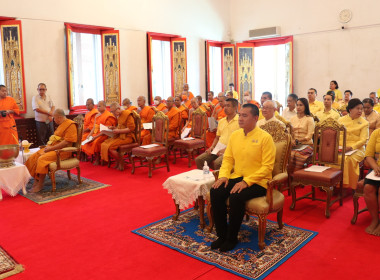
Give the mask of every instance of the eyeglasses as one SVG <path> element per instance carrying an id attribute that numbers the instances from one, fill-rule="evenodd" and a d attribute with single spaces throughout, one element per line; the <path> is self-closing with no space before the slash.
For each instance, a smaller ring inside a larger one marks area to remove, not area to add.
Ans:
<path id="1" fill-rule="evenodd" d="M 40 89 L 36 89 L 39 91 L 46 91 L 48 89 L 42 89 L 44 88 Z"/>

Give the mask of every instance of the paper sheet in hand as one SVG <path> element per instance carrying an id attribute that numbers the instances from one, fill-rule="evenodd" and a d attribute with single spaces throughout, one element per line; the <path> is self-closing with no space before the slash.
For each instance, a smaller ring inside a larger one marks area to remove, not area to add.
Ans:
<path id="1" fill-rule="evenodd" d="M 209 130 L 211 131 L 215 131 L 217 129 L 218 123 L 214 117 L 209 117 L 208 120 Z"/>
<path id="2" fill-rule="evenodd" d="M 367 174 L 366 179 L 374 180 L 376 181 L 380 181 L 380 177 L 375 175 L 375 173 L 376 172 L 372 171 L 371 172 Z"/>
<path id="3" fill-rule="evenodd" d="M 146 149 L 156 147 L 160 145 L 157 144 L 148 144 L 150 145 L 145 145 L 139 147 Z"/>
<path id="4" fill-rule="evenodd" d="M 152 123 L 151 122 L 149 123 L 143 123 L 143 128 L 146 129 L 152 129 Z"/>
<path id="5" fill-rule="evenodd" d="M 219 141 L 213 150 L 212 149 L 212 154 L 217 155 L 219 151 L 225 149 L 226 147 L 226 145 L 225 145 L 220 142 Z"/>
<path id="6" fill-rule="evenodd" d="M 346 157 L 348 155 L 351 155 L 357 151 L 357 149 L 350 151 L 345 153 Z"/>
<path id="7" fill-rule="evenodd" d="M 84 145 L 92 141 L 93 139 L 93 138 L 91 135 L 90 137 L 86 139 L 83 141 L 82 141 L 81 145 Z"/>
<path id="8" fill-rule="evenodd" d="M 303 170 L 305 171 L 314 172 L 318 172 L 320 173 L 330 168 L 331 167 L 321 166 L 313 165 L 309 167 Z"/>
<path id="9" fill-rule="evenodd" d="M 113 133 L 112 129 L 110 129 L 106 126 L 102 124 L 100 124 L 100 132 L 103 132 L 101 133 L 107 136 L 112 137 L 115 135 L 115 133 Z"/>
<path id="10" fill-rule="evenodd" d="M 302 146 L 297 146 L 294 148 L 292 149 L 295 151 L 301 151 L 308 147 L 308 145 L 300 145 Z"/>
<path id="11" fill-rule="evenodd" d="M 191 130 L 191 128 L 185 128 L 181 135 L 181 139 L 183 139 L 188 136 Z"/>

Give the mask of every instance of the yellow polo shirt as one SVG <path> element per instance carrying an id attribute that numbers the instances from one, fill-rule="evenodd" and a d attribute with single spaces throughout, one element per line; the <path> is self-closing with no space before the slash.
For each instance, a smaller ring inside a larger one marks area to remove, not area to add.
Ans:
<path id="1" fill-rule="evenodd" d="M 330 118 L 334 119 L 336 122 L 341 117 L 339 113 L 336 111 L 332 109 L 331 110 L 327 112 L 323 111 L 320 111 L 316 113 L 316 115 L 318 118 L 320 122 L 322 122 L 327 119 Z"/>
<path id="2" fill-rule="evenodd" d="M 224 155 L 222 165 L 220 169 L 219 177 L 225 177 L 231 179 L 242 177 L 245 182 L 250 186 L 254 184 L 257 184 L 267 189 L 267 183 L 272 177 L 272 171 L 275 163 L 276 149 L 271 135 L 256 126 L 255 128 L 246 135 L 245 134 L 243 129 L 236 130 L 231 136 Z M 235 171 L 231 174 L 232 169 Z"/>
<path id="3" fill-rule="evenodd" d="M 314 116 L 318 111 L 322 111 L 324 110 L 324 106 L 323 102 L 316 100 L 312 103 L 309 103 L 309 107 L 310 111 Z"/>
<path id="4" fill-rule="evenodd" d="M 227 145 L 230 137 L 232 133 L 240 128 L 239 126 L 238 119 L 239 117 L 237 113 L 234 118 L 229 122 L 227 121 L 227 117 L 222 118 L 218 123 L 217 132 L 216 134 L 219 138 L 219 142 L 220 142 L 225 145 Z"/>
<path id="5" fill-rule="evenodd" d="M 377 164 L 380 165 L 380 160 L 379 156 L 380 150 L 380 129 L 375 129 L 371 135 L 366 147 L 365 153 L 365 157 L 372 157 L 376 159 L 377 160 Z"/>
<path id="6" fill-rule="evenodd" d="M 347 132 L 346 139 L 346 146 L 355 149 L 361 150 L 364 154 L 364 146 L 368 140 L 369 130 L 369 124 L 364 118 L 360 117 L 356 119 L 352 119 L 349 115 L 339 118 L 338 122 L 346 127 Z M 343 146 L 343 136 L 341 133 L 340 138 L 340 145 Z"/>

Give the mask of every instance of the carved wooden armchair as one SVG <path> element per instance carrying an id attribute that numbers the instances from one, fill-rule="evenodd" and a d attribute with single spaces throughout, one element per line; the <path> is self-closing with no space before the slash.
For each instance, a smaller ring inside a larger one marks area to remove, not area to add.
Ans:
<path id="1" fill-rule="evenodd" d="M 140 167 L 148 167 L 149 169 L 148 178 L 152 177 L 152 170 L 158 169 L 166 166 L 168 172 L 170 171 L 168 157 L 168 144 L 169 122 L 169 118 L 162 112 L 157 112 L 154 116 L 152 122 L 152 144 L 157 144 L 159 145 L 154 147 L 148 148 L 144 148 L 140 146 L 132 149 L 132 175 L 135 171 L 135 168 Z M 166 165 L 162 166 L 156 166 L 153 160 L 154 159 L 163 155 L 165 156 Z M 140 160 L 140 165 L 136 167 L 135 160 L 136 157 L 143 158 L 147 159 L 147 164 L 143 164 Z"/>
<path id="2" fill-rule="evenodd" d="M 66 170 L 69 180 L 71 180 L 71 175 L 70 170 L 76 167 L 77 171 L 78 183 L 81 184 L 82 182 L 80 176 L 80 162 L 81 142 L 83 130 L 83 124 L 84 120 L 83 115 L 79 115 L 73 119 L 76 123 L 77 131 L 77 141 L 74 146 L 70 147 L 66 147 L 55 151 L 57 155 L 57 161 L 49 164 L 48 169 L 49 176 L 52 182 L 52 191 L 55 192 L 56 188 L 55 172 L 59 170 Z M 62 153 L 66 153 L 71 151 L 71 157 L 65 160 L 61 160 L 60 155 Z"/>
<path id="3" fill-rule="evenodd" d="M 132 149 L 136 147 L 139 147 L 139 142 L 140 144 L 142 125 L 140 116 L 134 109 L 131 113 L 131 114 L 134 120 L 135 126 L 135 133 L 134 131 L 136 141 L 133 143 L 122 145 L 117 149 L 118 154 L 120 158 L 125 156 L 126 154 L 127 156 L 130 161 Z M 121 161 L 121 171 L 124 170 L 125 160 Z M 110 167 L 111 161 L 108 162 L 108 167 Z"/>
<path id="4" fill-rule="evenodd" d="M 306 198 L 326 202 L 325 217 L 330 218 L 330 208 L 333 203 L 339 201 L 340 207 L 343 203 L 343 195 L 342 191 L 343 187 L 343 176 L 345 153 L 338 154 L 339 152 L 339 140 L 341 133 L 343 136 L 343 146 L 342 151 L 345 151 L 346 147 L 346 128 L 331 118 L 316 124 L 314 135 L 314 143 L 318 143 L 318 137 L 319 139 L 319 145 L 315 144 L 312 159 L 312 165 L 321 165 L 334 166 L 322 172 L 315 172 L 305 171 L 304 169 L 294 172 L 290 186 L 292 197 L 292 203 L 290 209 L 294 210 L 296 201 Z M 296 198 L 296 185 L 311 185 L 312 187 L 311 192 L 308 193 L 301 197 Z M 327 193 L 327 199 L 315 198 L 315 188 L 319 188 Z M 339 184 L 340 186 L 339 193 L 336 198 L 332 200 L 333 189 Z"/>
<path id="5" fill-rule="evenodd" d="M 194 157 L 193 151 L 201 148 L 205 148 L 206 144 L 207 118 L 207 114 L 198 107 L 192 114 L 192 125 L 190 137 L 196 138 L 192 140 L 185 140 L 181 139 L 174 141 L 173 147 L 174 155 L 174 165 L 176 162 L 176 149 L 182 150 L 186 150 L 188 155 L 188 167 L 191 167 L 191 162 Z"/>
<path id="6" fill-rule="evenodd" d="M 268 181 L 268 187 L 266 196 L 255 198 L 247 201 L 245 207 L 247 215 L 254 215 L 258 217 L 259 224 L 258 243 L 260 250 L 264 249 L 266 245 L 264 241 L 266 229 L 266 217 L 271 213 L 277 213 L 277 220 L 280 230 L 283 226 L 282 218 L 283 212 L 283 207 L 285 199 L 283 194 L 279 190 L 275 189 L 287 183 L 288 178 L 287 167 L 289 160 L 291 148 L 291 135 L 278 123 L 274 122 L 270 122 L 260 127 L 272 135 L 276 148 L 276 156 L 274 166 L 272 173 L 272 179 Z M 209 197 L 208 198 L 207 212 L 210 225 L 207 230 L 211 231 L 213 226 L 212 207 Z M 214 172 L 214 176 L 218 177 L 218 172 Z M 227 199 L 227 205 L 229 202 Z"/>

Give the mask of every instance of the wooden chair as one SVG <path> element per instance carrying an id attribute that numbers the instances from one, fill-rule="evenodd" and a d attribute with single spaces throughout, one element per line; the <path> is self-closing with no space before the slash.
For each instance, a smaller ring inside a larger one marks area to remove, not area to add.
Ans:
<path id="1" fill-rule="evenodd" d="M 70 170 L 76 167 L 77 171 L 78 184 L 82 183 L 80 176 L 80 162 L 81 142 L 83 130 L 83 123 L 84 119 L 83 115 L 79 115 L 73 119 L 76 123 L 77 131 L 77 141 L 74 146 L 70 147 L 66 147 L 55 151 L 57 155 L 57 161 L 49 164 L 48 169 L 48 174 L 51 179 L 52 183 L 52 191 L 54 192 L 56 191 L 56 187 L 55 172 L 59 170 L 66 170 L 69 180 L 71 180 Z M 62 153 L 66 153 L 71 152 L 72 154 L 70 158 L 61 161 L 60 154 Z"/>
<path id="2" fill-rule="evenodd" d="M 141 135 L 142 125 L 140 116 L 134 109 L 131 114 L 134 119 L 135 127 L 135 133 L 134 131 L 136 141 L 133 143 L 122 145 L 117 149 L 118 154 L 120 159 L 126 155 L 130 162 L 131 162 L 131 153 L 133 148 L 138 147 L 141 139 Z M 125 161 L 124 159 L 121 163 L 122 163 L 121 167 L 121 171 L 124 171 Z M 108 163 L 108 167 L 110 167 L 111 163 L 111 159 Z"/>
<path id="3" fill-rule="evenodd" d="M 316 124 L 314 135 L 314 143 L 318 143 L 318 136 L 319 138 L 319 145 L 314 145 L 312 160 L 312 165 L 322 165 L 337 166 L 340 168 L 335 168 L 331 167 L 323 172 L 310 172 L 303 169 L 297 171 L 292 174 L 292 181 L 290 185 L 290 188 L 292 196 L 292 203 L 289 209 L 294 210 L 296 201 L 306 198 L 326 202 L 325 217 L 330 218 L 330 206 L 338 200 L 341 207 L 343 203 L 343 175 L 345 155 L 344 152 L 338 157 L 340 133 L 343 133 L 343 152 L 346 149 L 346 131 L 345 127 L 334 120 L 330 118 L 320 123 Z M 312 187 L 311 191 L 303 196 L 296 199 L 296 189 L 294 188 L 298 185 L 311 185 Z M 315 198 L 315 188 L 319 188 L 327 193 L 327 198 L 325 199 Z M 332 200 L 333 189 L 339 184 L 340 186 L 339 193 L 336 198 Z"/>
<path id="4" fill-rule="evenodd" d="M 207 117 L 206 113 L 199 108 L 197 108 L 192 114 L 192 120 L 191 137 L 196 138 L 192 140 L 184 140 L 182 139 L 174 141 L 173 147 L 174 155 L 174 159 L 173 163 L 176 164 L 176 149 L 182 150 L 186 150 L 188 155 L 188 167 L 191 167 L 191 162 L 194 156 L 193 154 L 195 149 L 196 150 L 201 148 L 205 148 L 206 144 Z"/>
<path id="5" fill-rule="evenodd" d="M 283 194 L 275 188 L 287 184 L 288 179 L 287 168 L 289 160 L 291 148 L 291 137 L 289 133 L 283 129 L 281 125 L 275 122 L 270 122 L 260 127 L 272 135 L 276 148 L 276 155 L 274 167 L 272 173 L 272 179 L 268 181 L 268 187 L 266 196 L 255 198 L 246 202 L 245 210 L 247 215 L 254 215 L 258 217 L 259 225 L 258 243 L 260 250 L 264 249 L 266 245 L 264 241 L 266 229 L 266 217 L 271 213 L 277 213 L 277 222 L 280 229 L 283 228 L 282 216 L 283 214 L 283 207 L 285 199 Z M 214 224 L 212 216 L 212 206 L 210 202 L 209 195 L 208 197 L 207 212 L 210 223 L 208 229 L 211 233 Z M 218 172 L 214 172 L 214 176 L 218 177 Z M 229 202 L 227 199 L 227 205 Z"/>
<path id="6" fill-rule="evenodd" d="M 148 167 L 149 171 L 148 175 L 150 179 L 152 176 L 152 170 L 158 169 L 166 166 L 168 172 L 170 171 L 168 157 L 168 140 L 169 124 L 169 120 L 167 116 L 162 112 L 157 112 L 153 118 L 152 125 L 152 144 L 158 144 L 159 146 L 148 148 L 136 147 L 132 149 L 132 175 L 135 171 L 135 168 L 140 167 Z M 156 157 L 160 157 L 165 154 L 166 165 L 157 167 L 153 161 Z M 135 157 L 145 158 L 148 163 L 144 165 L 141 161 L 139 166 L 135 166 Z"/>

